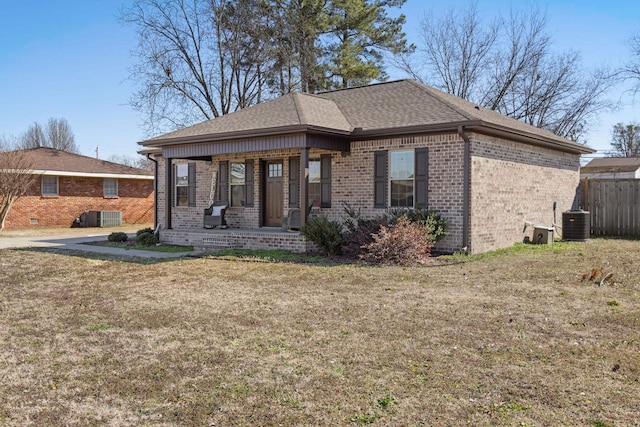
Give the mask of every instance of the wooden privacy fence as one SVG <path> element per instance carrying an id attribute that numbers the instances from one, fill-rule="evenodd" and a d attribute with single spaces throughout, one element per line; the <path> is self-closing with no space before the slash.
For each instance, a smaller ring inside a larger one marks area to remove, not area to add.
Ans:
<path id="1" fill-rule="evenodd" d="M 640 235 L 640 180 L 636 179 L 582 179 L 581 184 L 582 207 L 590 212 L 591 224 L 591 235 L 621 236 L 630 235 Z"/>

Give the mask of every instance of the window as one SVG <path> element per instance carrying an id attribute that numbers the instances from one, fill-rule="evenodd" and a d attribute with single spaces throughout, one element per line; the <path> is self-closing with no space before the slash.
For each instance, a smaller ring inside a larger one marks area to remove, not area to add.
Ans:
<path id="1" fill-rule="evenodd" d="M 389 157 L 390 193 L 390 207 L 414 207 L 414 154 L 413 150 L 407 150 L 405 151 L 398 151 L 390 152 Z"/>
<path id="2" fill-rule="evenodd" d="M 423 147 L 412 150 L 402 150 L 389 152 L 385 151 L 375 151 L 374 156 L 374 208 L 407 207 L 428 208 L 428 147 Z"/>
<path id="3" fill-rule="evenodd" d="M 231 207 L 252 207 L 254 204 L 254 159 L 248 159 L 243 162 L 238 162 L 220 161 L 218 165 L 218 172 L 217 195 L 218 201 L 228 202 Z"/>
<path id="4" fill-rule="evenodd" d="M 42 196 L 58 196 L 58 176 L 42 176 Z"/>
<path id="5" fill-rule="evenodd" d="M 174 206 L 195 206 L 195 163 L 190 163 L 186 164 L 184 163 L 175 165 L 175 193 Z"/>
<path id="6" fill-rule="evenodd" d="M 103 183 L 103 196 L 106 197 L 118 197 L 118 180 L 114 178 L 104 178 Z"/>
<path id="7" fill-rule="evenodd" d="M 314 201 L 314 206 L 324 208 L 331 208 L 331 161 L 332 159 L 330 154 L 320 155 L 320 159 L 309 159 L 309 169 L 307 193 L 308 201 Z M 289 157 L 289 208 L 299 208 L 300 181 L 300 157 Z"/>
<path id="8" fill-rule="evenodd" d="M 308 198 L 311 201 L 315 201 L 314 206 L 319 207 L 321 200 L 321 164 L 320 160 L 309 160 L 309 175 Z"/>
<path id="9" fill-rule="evenodd" d="M 245 192 L 246 170 L 244 162 L 232 162 L 230 165 L 230 190 L 231 196 L 230 205 L 233 207 L 243 206 L 245 199 Z"/>

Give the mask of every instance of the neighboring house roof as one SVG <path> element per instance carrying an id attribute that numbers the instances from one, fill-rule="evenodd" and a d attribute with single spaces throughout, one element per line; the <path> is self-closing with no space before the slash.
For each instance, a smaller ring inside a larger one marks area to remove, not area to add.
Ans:
<path id="1" fill-rule="evenodd" d="M 32 164 L 33 173 L 41 175 L 72 176 L 77 176 L 111 178 L 148 179 L 154 179 L 153 172 L 116 163 L 45 147 L 24 150 L 30 152 Z"/>
<path id="2" fill-rule="evenodd" d="M 581 153 L 591 153 L 595 150 L 562 138 L 552 133 L 476 105 L 412 80 L 401 80 L 316 94 L 290 93 L 279 98 L 141 142 L 145 147 L 159 147 L 172 144 L 206 142 L 228 139 L 245 138 L 303 131 L 338 134 L 357 139 L 414 133 L 457 130 L 459 125 L 470 131 L 477 131 L 549 146 L 566 151 Z"/>
<path id="3" fill-rule="evenodd" d="M 636 157 L 630 158 L 597 158 L 592 160 L 586 165 L 581 168 L 581 173 L 602 173 L 625 172 L 634 172 L 640 168 L 640 158 Z"/>

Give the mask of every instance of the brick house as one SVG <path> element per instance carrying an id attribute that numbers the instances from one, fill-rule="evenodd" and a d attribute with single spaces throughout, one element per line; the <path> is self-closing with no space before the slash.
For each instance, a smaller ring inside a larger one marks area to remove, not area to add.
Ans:
<path id="1" fill-rule="evenodd" d="M 437 245 L 441 251 L 454 251 L 465 247 L 474 253 L 505 247 L 522 240 L 524 221 L 552 225 L 554 201 L 562 212 L 571 208 L 579 181 L 580 155 L 594 150 L 410 80 L 402 80 L 316 94 L 294 93 L 139 143 L 157 160 L 157 207 L 162 241 L 206 247 L 287 248 L 298 252 L 313 247 L 299 234 L 279 231 L 292 209 L 299 210 L 302 224 L 306 219 L 306 210 L 298 208 L 314 202 L 313 213 L 339 220 L 343 217 L 345 203 L 359 210 L 364 217 L 376 217 L 393 207 L 428 208 L 440 212 L 448 221 L 448 236 Z M 213 199 L 228 203 L 226 214 L 229 230 L 202 230 L 203 211 Z"/>
<path id="2" fill-rule="evenodd" d="M 44 147 L 29 149 L 33 173 L 39 176 L 29 192 L 15 202 L 5 221 L 5 230 L 18 229 L 80 226 L 79 219 L 89 211 L 121 211 L 123 224 L 135 224 L 152 223 L 154 219 L 154 176 L 153 172 L 80 155 Z"/>

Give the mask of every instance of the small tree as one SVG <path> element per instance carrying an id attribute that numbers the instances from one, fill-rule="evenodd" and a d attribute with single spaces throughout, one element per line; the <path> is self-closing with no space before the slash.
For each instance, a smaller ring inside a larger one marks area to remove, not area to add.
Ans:
<path id="1" fill-rule="evenodd" d="M 32 168 L 33 162 L 30 151 L 26 150 L 4 151 L 0 148 L 0 231 L 4 230 L 5 224 L 5 220 L 9 213 L 14 203 L 27 192 L 38 177 L 32 173 Z"/>
<path id="2" fill-rule="evenodd" d="M 636 123 L 625 125 L 621 123 L 617 123 L 613 128 L 612 135 L 612 140 L 611 144 L 614 150 L 610 154 L 614 157 L 640 157 L 640 124 Z"/>

